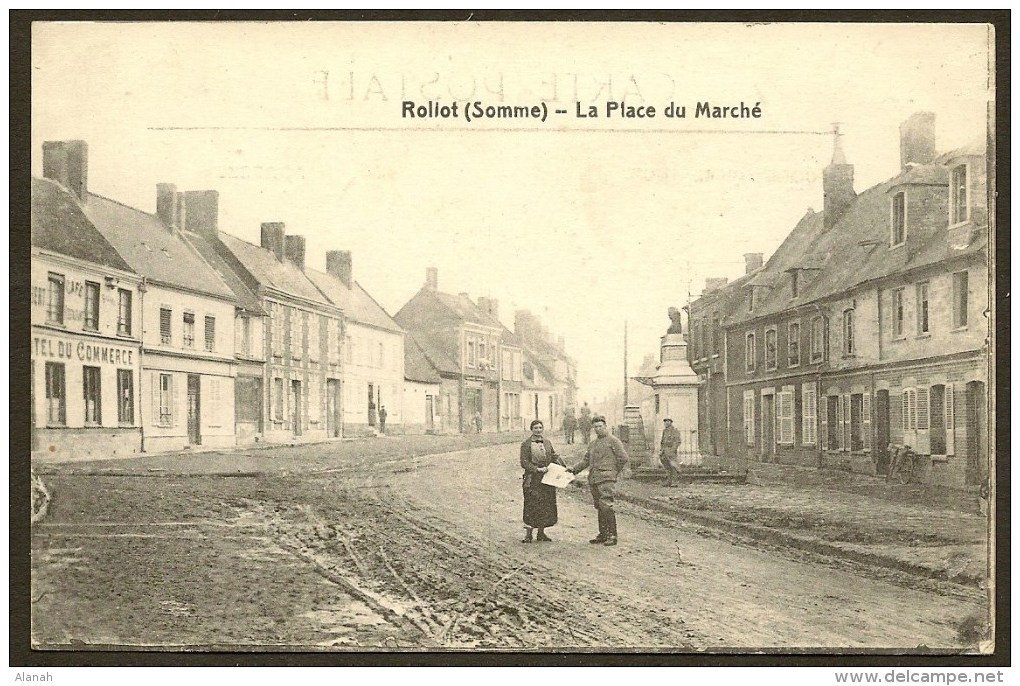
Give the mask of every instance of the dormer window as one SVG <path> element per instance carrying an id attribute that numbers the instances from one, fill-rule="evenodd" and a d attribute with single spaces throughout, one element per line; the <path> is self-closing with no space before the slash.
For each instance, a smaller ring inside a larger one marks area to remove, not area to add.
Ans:
<path id="1" fill-rule="evenodd" d="M 891 247 L 895 247 L 904 243 L 906 231 L 905 213 L 906 215 L 905 193 L 901 192 L 893 196 L 892 200 L 891 223 L 891 236 L 890 243 Z"/>
<path id="2" fill-rule="evenodd" d="M 950 209 L 951 219 L 951 224 L 958 224 L 968 221 L 968 210 L 967 167 L 964 163 L 952 169 L 951 180 L 951 205 Z"/>

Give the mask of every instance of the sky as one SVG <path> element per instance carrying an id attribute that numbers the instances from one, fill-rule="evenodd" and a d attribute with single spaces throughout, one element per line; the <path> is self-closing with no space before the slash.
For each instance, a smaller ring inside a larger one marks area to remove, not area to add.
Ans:
<path id="1" fill-rule="evenodd" d="M 697 297 L 708 277 L 736 278 L 744 272 L 744 253 L 759 252 L 768 258 L 808 208 L 822 209 L 821 172 L 832 156 L 835 121 L 859 192 L 894 175 L 899 169 L 898 125 L 917 110 L 936 112 L 937 149 L 948 150 L 985 135 L 987 106 L 995 92 L 990 76 L 992 29 L 983 25 L 548 23 L 169 23 L 37 23 L 33 24 L 32 173 L 40 176 L 42 141 L 78 138 L 89 142 L 89 191 L 154 212 L 156 183 L 172 182 L 181 190 L 216 189 L 220 194 L 220 230 L 257 244 L 262 221 L 285 221 L 287 233 L 307 237 L 307 266 L 323 271 L 326 250 L 353 250 L 354 276 L 392 315 L 419 290 L 428 267 L 438 267 L 440 291 L 498 298 L 501 320 L 512 330 L 515 309 L 536 313 L 578 362 L 579 400 L 595 400 L 622 389 L 625 322 L 631 374 L 669 326 L 666 310 Z M 464 118 L 466 103 L 547 108 L 546 119 Z M 701 101 L 716 106 L 761 106 L 761 117 L 695 118 Z M 458 107 L 458 117 L 404 117 L 404 101 Z M 609 102 L 656 108 L 656 117 L 624 117 L 606 110 Z M 685 118 L 664 116 L 669 104 L 685 108 Z"/>

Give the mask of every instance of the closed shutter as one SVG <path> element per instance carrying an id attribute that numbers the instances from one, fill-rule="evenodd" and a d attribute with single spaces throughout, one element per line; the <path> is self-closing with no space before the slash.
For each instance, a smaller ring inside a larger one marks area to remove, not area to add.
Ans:
<path id="1" fill-rule="evenodd" d="M 829 449 L 828 440 L 828 397 L 823 395 L 819 400 L 819 414 L 821 422 L 821 427 L 820 438 L 818 442 L 819 447 L 823 449 Z"/>
<path id="2" fill-rule="evenodd" d="M 802 387 L 802 445 L 814 445 L 817 440 L 816 432 L 817 420 L 816 393 L 814 388 L 806 383 Z"/>
<path id="3" fill-rule="evenodd" d="M 783 444 L 792 444 L 794 441 L 794 399 L 792 390 L 784 390 L 779 395 L 780 415 L 779 438 L 779 442 Z"/>
<path id="4" fill-rule="evenodd" d="M 843 414 L 844 450 L 849 451 L 853 449 L 852 430 L 851 394 L 843 394 Z"/>
<path id="5" fill-rule="evenodd" d="M 872 444 L 871 425 L 871 398 L 870 393 L 865 392 L 862 397 L 862 429 L 863 447 L 865 452 L 870 452 Z"/>
<path id="6" fill-rule="evenodd" d="M 151 423 L 155 426 L 159 426 L 160 412 L 160 375 L 153 371 L 150 375 L 150 382 L 152 394 L 151 415 Z"/>
<path id="7" fill-rule="evenodd" d="M 930 409 L 929 388 L 922 388 L 917 390 L 916 418 L 917 426 L 917 443 L 916 450 L 921 454 L 930 454 Z"/>
<path id="8" fill-rule="evenodd" d="M 945 412 L 946 455 L 955 455 L 955 415 L 954 388 L 952 384 L 946 384 L 945 389 L 945 398 L 944 402 Z"/>
<path id="9" fill-rule="evenodd" d="M 837 446 L 838 450 L 842 451 L 847 449 L 846 445 L 844 427 L 845 423 L 844 416 L 844 395 L 838 395 L 836 398 L 836 409 L 835 416 L 836 420 Z"/>

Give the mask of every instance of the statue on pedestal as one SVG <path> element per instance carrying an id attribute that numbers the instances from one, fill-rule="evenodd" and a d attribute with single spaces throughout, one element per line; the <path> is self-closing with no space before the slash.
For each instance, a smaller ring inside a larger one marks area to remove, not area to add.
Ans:
<path id="1" fill-rule="evenodd" d="M 668 315 L 671 321 L 671 324 L 666 333 L 669 334 L 681 334 L 682 330 L 681 319 L 682 315 L 681 311 L 674 307 L 670 307 L 668 310 Z"/>

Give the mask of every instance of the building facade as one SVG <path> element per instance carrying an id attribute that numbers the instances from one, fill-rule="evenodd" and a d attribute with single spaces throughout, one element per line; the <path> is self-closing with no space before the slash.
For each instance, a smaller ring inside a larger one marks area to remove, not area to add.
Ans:
<path id="1" fill-rule="evenodd" d="M 809 211 L 766 264 L 751 269 L 739 283 L 726 285 L 692 303 L 693 326 L 712 332 L 717 315 L 722 329 L 726 387 L 725 408 L 714 391 L 706 394 L 704 411 L 709 418 L 727 417 L 726 452 L 744 459 L 834 466 L 871 473 L 885 473 L 891 445 L 908 445 L 922 456 L 922 480 L 957 485 L 978 484 L 987 474 L 988 277 L 988 198 L 985 145 L 978 143 L 940 155 L 935 154 L 934 115 L 919 112 L 901 125 L 901 170 L 896 176 L 857 195 L 853 188 L 853 166 L 847 163 L 837 140 L 832 162 L 822 174 L 826 208 L 820 213 Z M 714 370 L 707 345 L 690 351 L 697 371 Z"/>

